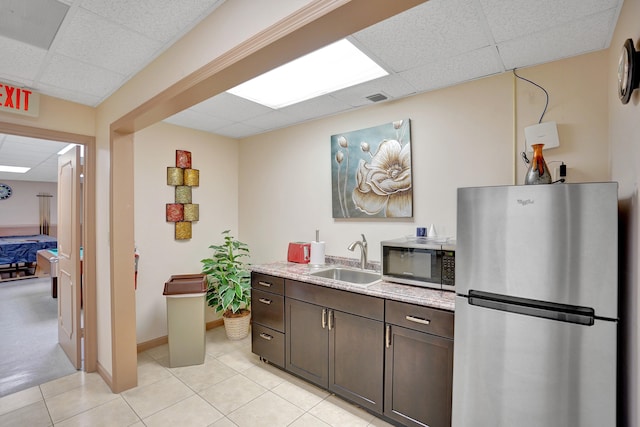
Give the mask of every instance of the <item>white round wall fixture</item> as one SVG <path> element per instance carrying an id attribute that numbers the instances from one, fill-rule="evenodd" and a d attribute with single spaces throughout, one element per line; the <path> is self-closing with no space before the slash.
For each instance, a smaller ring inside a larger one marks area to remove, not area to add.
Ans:
<path id="1" fill-rule="evenodd" d="M 624 44 L 619 58 L 618 67 L 618 92 L 619 98 L 623 104 L 627 104 L 629 101 L 633 92 L 638 86 L 640 82 L 640 53 L 635 50 L 632 39 L 627 39 Z"/>

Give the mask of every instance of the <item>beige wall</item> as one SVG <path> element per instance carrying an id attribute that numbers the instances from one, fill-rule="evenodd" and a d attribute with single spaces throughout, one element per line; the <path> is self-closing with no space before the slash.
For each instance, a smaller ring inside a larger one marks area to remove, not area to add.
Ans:
<path id="1" fill-rule="evenodd" d="M 623 390 L 628 396 L 625 402 L 627 406 L 622 410 L 626 426 L 640 426 L 640 412 L 637 407 L 640 400 L 640 341 L 638 335 L 640 324 L 640 299 L 638 269 L 640 254 L 638 249 L 640 214 L 638 206 L 638 192 L 640 169 L 640 90 L 635 91 L 629 103 L 624 106 L 617 98 L 617 68 L 619 55 L 624 41 L 629 38 L 633 39 L 636 50 L 640 48 L 640 28 L 637 17 L 640 16 L 640 0 L 625 0 L 609 51 L 607 84 L 609 105 L 609 138 L 611 146 L 611 160 L 612 179 L 619 182 L 619 192 L 621 212 L 620 228 L 622 257 L 621 264 L 621 330 L 624 337 L 623 356 L 621 375 Z"/>
<path id="2" fill-rule="evenodd" d="M 0 227 L 7 226 L 32 225 L 38 226 L 40 222 L 40 207 L 38 194 L 43 193 L 53 195 L 49 198 L 50 208 L 50 225 L 57 225 L 57 183 L 43 182 L 3 180 L 2 182 L 12 187 L 12 196 L 8 199 L 0 201 Z"/>
<path id="3" fill-rule="evenodd" d="M 140 253 L 136 305 L 137 342 L 141 343 L 167 335 L 166 298 L 162 295 L 164 284 L 172 275 L 198 273 L 202 270 L 200 260 L 211 255 L 210 245 L 222 243 L 221 232 L 230 229 L 237 237 L 238 225 L 238 190 L 239 148 L 235 140 L 202 132 L 160 123 L 136 134 L 135 149 L 135 242 Z M 174 188 L 166 183 L 166 167 L 175 166 L 175 153 L 177 149 L 190 151 L 192 155 L 192 168 L 200 170 L 200 185 L 192 189 L 193 203 L 199 204 L 200 219 L 192 225 L 193 238 L 187 240 L 174 240 L 174 223 L 166 222 L 165 207 L 167 203 L 173 203 L 175 198 Z M 207 321 L 219 318 L 213 310 L 208 308 Z"/>
<path id="4" fill-rule="evenodd" d="M 347 246 L 364 232 L 370 244 L 369 259 L 380 260 L 379 244 L 381 240 L 415 234 L 415 227 L 433 224 L 441 235 L 456 236 L 456 188 L 461 187 L 523 183 L 526 167 L 514 150 L 513 78 L 510 72 L 460 85 L 399 100 L 241 140 L 240 207 L 240 234 L 253 248 L 252 261 L 258 263 L 285 259 L 288 241 L 313 241 L 317 228 L 326 244 L 326 254 L 353 257 L 360 256 L 347 250 Z M 414 193 L 414 219 L 333 220 L 331 206 L 330 135 L 368 127 L 404 118 L 411 118 L 412 161 Z M 519 71 L 522 75 L 544 86 L 550 94 L 549 109 L 543 121 L 557 121 L 561 147 L 545 152 L 546 162 L 563 161 L 569 165 L 570 182 L 608 180 L 607 108 L 606 81 L 607 52 L 600 52 Z M 544 107 L 544 97 L 539 89 L 519 81 L 517 85 L 517 116 L 518 154 L 524 147 L 524 127 L 536 123 Z M 514 160 L 518 164 L 515 179 L 513 171 Z"/>
<path id="5" fill-rule="evenodd" d="M 607 113 L 608 109 L 608 51 L 602 51 L 575 57 L 567 60 L 559 61 L 516 71 L 523 77 L 527 78 L 544 87 L 549 93 L 549 105 L 542 122 L 554 121 L 557 123 L 560 147 L 544 151 L 544 156 L 552 171 L 560 164 L 554 161 L 564 161 L 568 168 L 567 177 L 569 182 L 580 182 L 609 180 L 610 176 L 609 162 L 608 125 Z M 517 80 L 517 116 L 518 150 L 522 151 L 524 147 L 524 128 L 537 123 L 544 108 L 545 96 L 539 88 L 521 80 Z M 522 184 L 526 173 L 526 166 L 522 161 L 518 161 L 518 184 Z"/>
<path id="6" fill-rule="evenodd" d="M 95 124 L 95 110 L 94 108 L 55 98 L 44 95 L 40 95 L 40 102 L 39 117 L 31 117 L 4 112 L 0 112 L 0 121 L 20 125 L 64 132 L 74 133 L 82 135 L 94 136 L 96 131 Z"/>
<path id="7" fill-rule="evenodd" d="M 113 375 L 113 352 L 128 353 L 136 349 L 130 349 L 129 338 L 122 341 L 123 350 L 114 349 L 112 329 L 114 318 L 111 311 L 114 290 L 124 289 L 129 283 L 119 283 L 119 277 L 112 278 L 113 267 L 111 256 L 113 236 L 119 230 L 111 230 L 110 173 L 114 171 L 119 174 L 118 165 L 111 165 L 111 124 L 186 76 L 190 75 L 206 64 L 243 41 L 290 14 L 311 1 L 303 0 L 273 2 L 261 8 L 260 13 L 256 13 L 256 3 L 250 0 L 240 0 L 225 3 L 147 67 L 139 73 L 97 108 L 95 133 L 97 149 L 96 201 L 97 263 L 96 267 L 98 311 L 98 362 L 107 374 Z M 118 313 L 123 319 L 120 324 L 128 322 L 129 310 Z M 133 363 L 129 356 L 122 364 L 128 367 Z M 133 250 L 133 248 L 121 248 L 114 242 L 115 250 Z M 125 200 L 132 188 L 128 188 L 122 193 Z M 171 100 L 166 100 L 165 106 L 171 105 Z M 124 171 L 130 175 L 134 172 Z"/>

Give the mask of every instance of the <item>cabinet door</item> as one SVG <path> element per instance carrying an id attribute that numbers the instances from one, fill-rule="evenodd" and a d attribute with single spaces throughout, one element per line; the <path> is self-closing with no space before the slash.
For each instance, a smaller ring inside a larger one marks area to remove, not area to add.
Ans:
<path id="1" fill-rule="evenodd" d="M 320 306 L 303 302 L 290 298 L 286 298 L 286 339 L 286 369 L 295 374 L 325 388 L 328 388 L 328 364 L 327 360 L 328 350 L 328 326 L 326 322 L 327 310 Z M 323 313 L 325 322 L 323 327 Z"/>
<path id="2" fill-rule="evenodd" d="M 365 408 L 382 413 L 384 355 L 384 323 L 339 311 L 331 310 L 329 314 L 329 389 L 337 394 L 342 396 Z"/>
<path id="3" fill-rule="evenodd" d="M 451 422 L 452 383 L 453 367 L 453 340 L 432 335 L 388 324 L 390 339 L 390 344 L 386 349 L 386 357 L 384 414 L 390 418 L 409 426 L 449 427 Z"/>

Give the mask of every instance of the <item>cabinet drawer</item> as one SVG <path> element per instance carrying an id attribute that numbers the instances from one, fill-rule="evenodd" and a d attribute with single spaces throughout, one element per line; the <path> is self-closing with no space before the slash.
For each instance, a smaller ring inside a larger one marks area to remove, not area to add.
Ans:
<path id="1" fill-rule="evenodd" d="M 271 363 L 280 367 L 284 368 L 285 364 L 285 339 L 284 334 L 269 328 L 254 323 L 252 326 L 252 352 L 267 360 Z"/>
<path id="2" fill-rule="evenodd" d="M 251 306 L 253 322 L 279 331 L 284 333 L 284 296 L 262 291 L 254 288 L 251 292 Z"/>
<path id="3" fill-rule="evenodd" d="M 386 300 L 385 305 L 386 309 L 385 318 L 385 322 L 424 332 L 448 338 L 453 338 L 454 334 L 454 315 L 452 312 L 406 303 L 390 300 Z"/>
<path id="4" fill-rule="evenodd" d="M 279 277 L 272 276 L 259 273 L 252 273 L 252 288 L 254 288 L 281 295 L 284 295 L 284 279 Z"/>

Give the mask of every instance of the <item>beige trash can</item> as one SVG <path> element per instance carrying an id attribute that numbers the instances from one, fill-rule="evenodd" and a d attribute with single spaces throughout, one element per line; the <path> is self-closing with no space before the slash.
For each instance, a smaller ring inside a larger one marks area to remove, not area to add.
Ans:
<path id="1" fill-rule="evenodd" d="M 203 364 L 205 356 L 206 325 L 205 320 L 205 301 L 207 286 L 206 276 L 202 274 L 191 274 L 189 275 L 174 275 L 165 284 L 163 295 L 167 296 L 167 317 L 169 352 L 169 367 L 177 367 Z"/>

